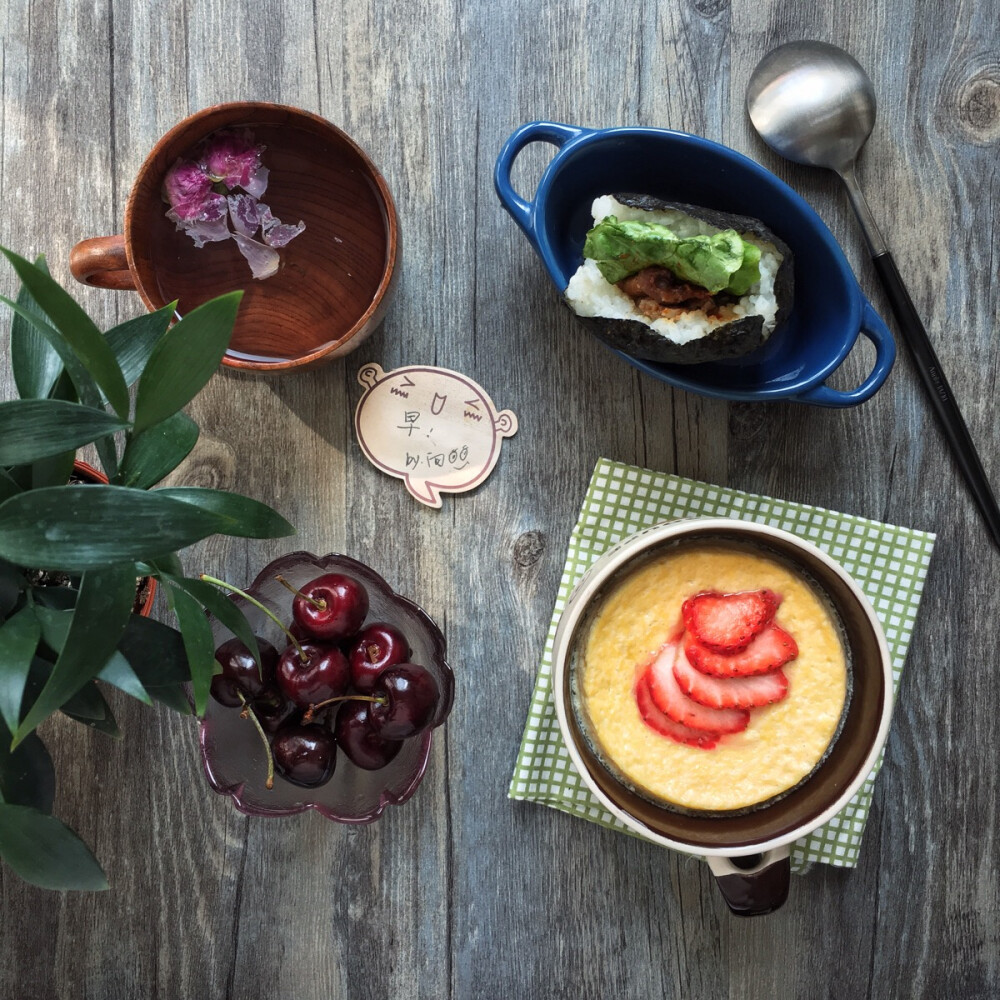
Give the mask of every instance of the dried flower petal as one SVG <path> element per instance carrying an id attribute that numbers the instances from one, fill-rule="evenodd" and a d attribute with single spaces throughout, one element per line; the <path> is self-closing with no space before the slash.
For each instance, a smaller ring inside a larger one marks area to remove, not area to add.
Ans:
<path id="1" fill-rule="evenodd" d="M 163 197 L 170 205 L 172 210 L 182 219 L 192 219 L 202 214 L 212 193 L 212 180 L 199 165 L 191 161 L 178 159 L 168 171 L 163 182 Z"/>
<path id="2" fill-rule="evenodd" d="M 227 203 L 224 196 L 211 192 L 203 201 L 200 213 L 193 217 L 184 218 L 173 207 L 166 213 L 168 218 L 175 223 L 177 229 L 185 231 L 199 248 L 207 242 L 215 242 L 225 240 L 231 235 L 228 228 L 226 215 Z"/>
<path id="3" fill-rule="evenodd" d="M 262 197 L 266 190 L 268 182 L 269 169 L 261 165 L 252 171 L 247 183 L 241 185 L 247 193 L 256 198 Z"/>
<path id="4" fill-rule="evenodd" d="M 241 252 L 250 265 L 253 277 L 261 280 L 274 275 L 278 270 L 280 258 L 276 250 L 254 240 L 248 238 L 237 232 L 233 232 L 232 237 L 237 244 Z"/>
<path id="5" fill-rule="evenodd" d="M 301 220 L 297 225 L 285 224 L 279 223 L 268 228 L 263 234 L 263 239 L 266 244 L 272 247 L 283 247 L 298 235 L 305 230 L 305 224 Z"/>
<path id="6" fill-rule="evenodd" d="M 265 147 L 255 145 L 251 131 L 244 129 L 238 132 L 231 130 L 221 130 L 213 134 L 207 142 L 201 162 L 212 181 L 221 182 L 229 188 L 240 187 L 247 189 L 249 185 L 259 186 L 260 156 Z M 263 182 L 266 188 L 266 171 Z"/>
<path id="7" fill-rule="evenodd" d="M 249 238 L 254 236 L 261 223 L 260 214 L 261 207 L 255 198 L 248 194 L 239 193 L 228 195 L 228 208 L 233 230 Z"/>

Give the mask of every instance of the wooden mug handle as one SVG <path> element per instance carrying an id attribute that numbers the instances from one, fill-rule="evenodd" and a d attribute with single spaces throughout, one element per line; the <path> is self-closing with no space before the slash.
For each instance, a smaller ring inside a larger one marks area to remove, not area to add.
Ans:
<path id="1" fill-rule="evenodd" d="M 102 288 L 124 290 L 134 290 L 136 286 L 127 262 L 124 235 L 85 239 L 74 246 L 70 254 L 70 269 L 73 277 L 81 283 Z"/>

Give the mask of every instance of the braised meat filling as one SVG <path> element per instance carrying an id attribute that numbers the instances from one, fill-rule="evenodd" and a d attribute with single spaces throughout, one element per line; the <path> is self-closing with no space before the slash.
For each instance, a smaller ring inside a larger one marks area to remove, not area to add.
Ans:
<path id="1" fill-rule="evenodd" d="M 656 266 L 649 266 L 619 281 L 617 286 L 634 301 L 637 309 L 650 319 L 675 316 L 682 311 L 699 310 L 710 316 L 722 315 L 724 308 L 736 301 L 736 297 L 726 292 L 719 292 L 714 295 L 705 288 L 683 281 L 667 268 Z"/>

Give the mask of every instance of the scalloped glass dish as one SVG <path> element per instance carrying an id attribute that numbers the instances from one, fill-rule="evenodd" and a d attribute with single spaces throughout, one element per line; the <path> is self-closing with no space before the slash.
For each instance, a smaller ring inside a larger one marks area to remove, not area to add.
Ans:
<path id="1" fill-rule="evenodd" d="M 317 556 L 299 550 L 269 563 L 246 590 L 287 623 L 291 621 L 292 595 L 274 579 L 279 574 L 298 588 L 325 572 L 341 572 L 359 579 L 368 590 L 370 606 L 366 622 L 385 621 L 397 626 L 409 640 L 413 660 L 432 672 L 439 684 L 442 696 L 432 728 L 407 739 L 397 756 L 381 770 L 367 771 L 356 766 L 339 751 L 335 773 L 328 783 L 316 788 L 303 788 L 275 776 L 273 789 L 265 788 L 267 765 L 263 744 L 251 720 L 242 719 L 238 709 L 224 707 L 211 698 L 200 726 L 200 742 L 205 773 L 213 790 L 231 797 L 238 810 L 254 816 L 288 816 L 311 809 L 336 822 L 360 824 L 375 821 L 388 805 L 398 805 L 412 796 L 426 771 L 434 728 L 442 724 L 451 710 L 454 694 L 454 677 L 445 660 L 445 639 L 435 623 L 413 602 L 395 593 L 383 578 L 362 563 L 340 554 Z M 258 636 L 267 639 L 280 650 L 287 644 L 287 639 L 267 616 L 240 597 L 234 596 Z M 213 620 L 216 646 L 232 636 L 227 629 Z"/>

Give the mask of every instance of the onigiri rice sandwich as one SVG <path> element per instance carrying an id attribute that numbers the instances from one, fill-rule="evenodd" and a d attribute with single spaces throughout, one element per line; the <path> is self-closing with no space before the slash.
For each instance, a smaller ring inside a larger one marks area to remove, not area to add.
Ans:
<path id="1" fill-rule="evenodd" d="M 584 260 L 568 284 L 564 297 L 572 310 L 606 343 L 638 358 L 667 363 L 697 363 L 741 356 L 759 348 L 773 333 L 790 311 L 793 289 L 791 250 L 758 220 L 665 201 L 644 195 L 617 194 L 598 197 L 591 206 L 595 225 L 588 233 L 583 249 Z"/>

